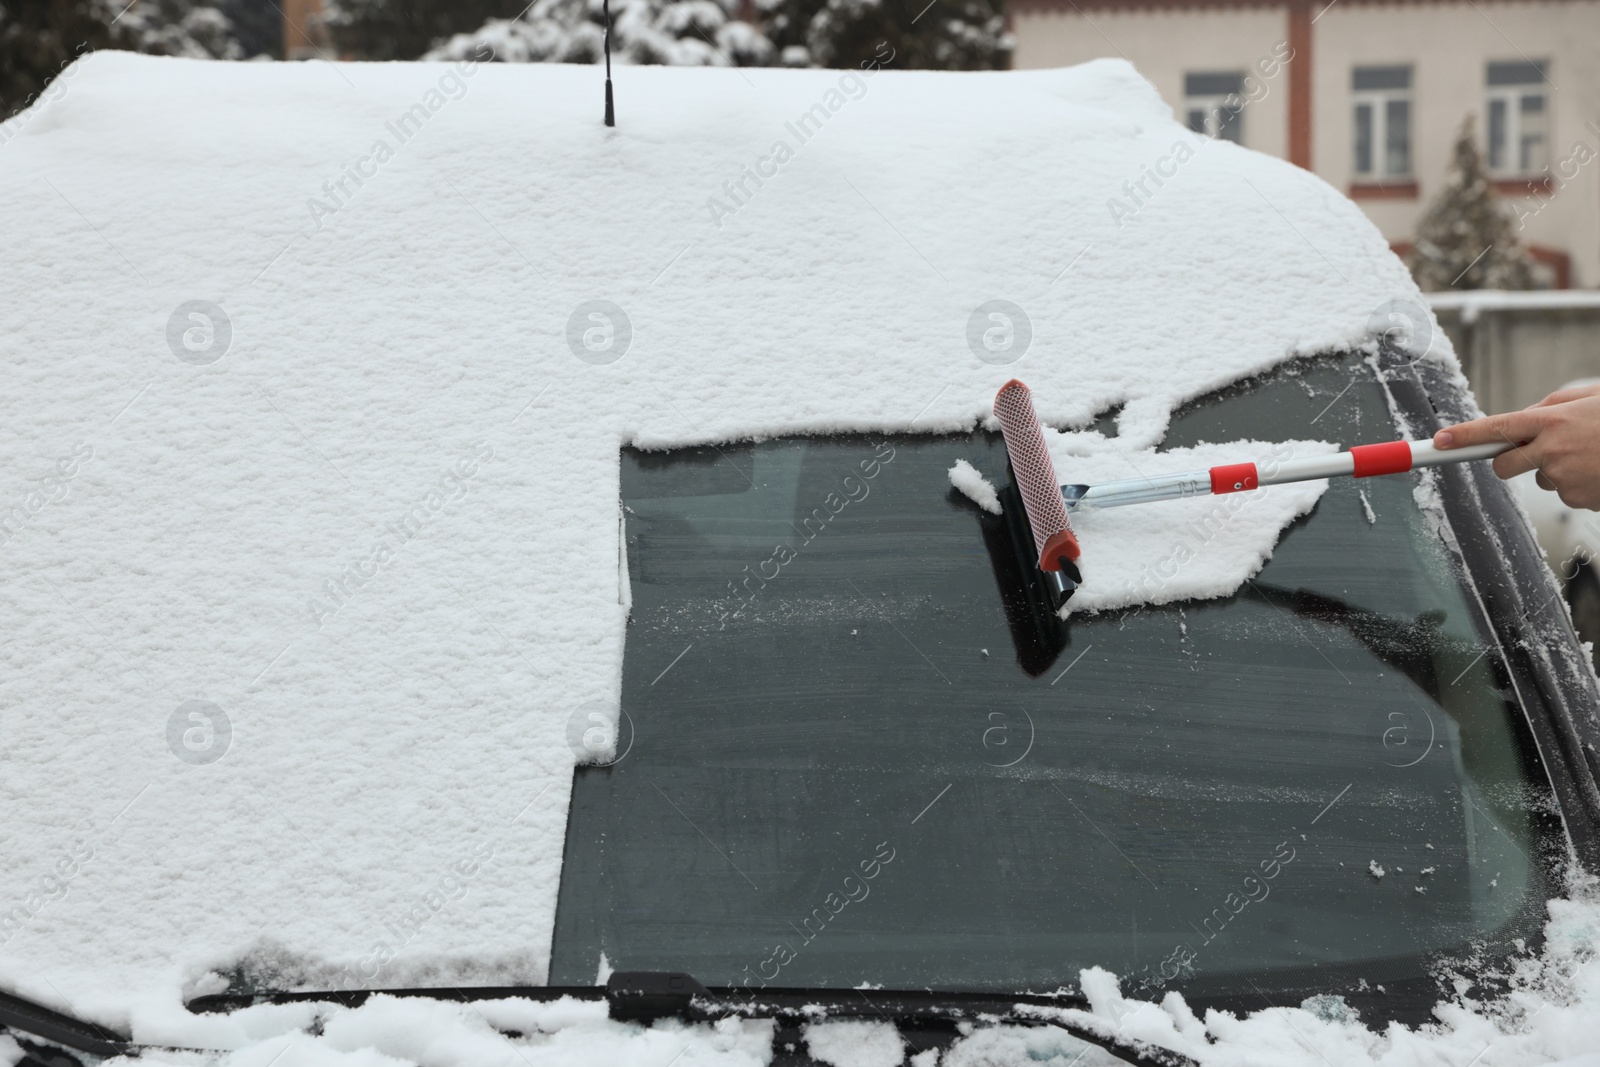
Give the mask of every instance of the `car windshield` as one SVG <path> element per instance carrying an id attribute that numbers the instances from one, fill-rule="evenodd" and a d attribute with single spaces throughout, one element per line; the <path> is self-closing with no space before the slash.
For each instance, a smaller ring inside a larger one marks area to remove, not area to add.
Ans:
<path id="1" fill-rule="evenodd" d="M 549 981 L 585 985 L 608 969 L 688 971 L 706 985 L 1040 992 L 1076 987 L 1081 967 L 1100 966 L 1121 975 L 1125 992 L 1178 989 L 1195 998 L 1417 988 L 1445 960 L 1490 960 L 1537 936 L 1552 876 L 1536 858 L 1549 843 L 1548 798 L 1489 630 L 1435 520 L 1417 504 L 1418 475 L 1334 481 L 1311 514 L 1287 529 L 1265 569 L 1231 597 L 1071 617 L 1062 649 L 1030 650 L 1007 607 L 998 522 L 952 491 L 946 471 L 963 458 L 1003 485 L 1007 466 L 998 434 L 934 437 L 823 437 L 621 455 L 626 575 L 631 594 L 616 761 L 576 772 Z M 1374 441 L 1397 436 L 1384 388 L 1355 357 L 1305 362 L 1223 391 L 1178 413 L 1163 447 L 1240 439 Z"/>

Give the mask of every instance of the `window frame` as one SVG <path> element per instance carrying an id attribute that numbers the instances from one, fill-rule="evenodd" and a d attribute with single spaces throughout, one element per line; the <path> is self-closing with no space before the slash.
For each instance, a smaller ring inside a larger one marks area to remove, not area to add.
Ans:
<path id="1" fill-rule="evenodd" d="M 1496 179 L 1513 179 L 1537 177 L 1549 172 L 1552 94 L 1548 91 L 1547 60 L 1531 61 L 1491 61 L 1486 65 L 1484 87 L 1484 158 L 1486 172 Z M 1511 67 L 1530 67 L 1537 71 L 1538 79 L 1496 81 L 1496 68 L 1506 73 Z M 1539 99 L 1538 118 L 1531 123 L 1524 120 L 1524 104 L 1531 99 Z M 1503 138 L 1496 144 L 1493 116 L 1497 105 L 1503 109 Z M 1527 153 L 1527 128 L 1538 125 L 1538 147 L 1536 152 Z M 1497 149 L 1505 158 L 1496 163 Z"/>
<path id="2" fill-rule="evenodd" d="M 1185 71 L 1184 76 L 1184 123 L 1189 130 L 1215 140 L 1225 140 L 1244 147 L 1244 114 L 1245 106 L 1244 87 L 1248 74 L 1243 71 Z M 1193 90 L 1194 80 L 1224 79 L 1237 79 L 1233 89 Z M 1200 118 L 1200 128 L 1196 129 L 1195 120 L 1197 113 Z M 1237 104 L 1230 105 L 1230 99 Z"/>
<path id="3" fill-rule="evenodd" d="M 1572 858 L 1592 870 L 1600 870 L 1600 769 L 1591 753 L 1600 750 L 1600 702 L 1592 673 L 1568 655 L 1577 646 L 1551 577 L 1502 483 L 1482 464 L 1442 467 L 1428 476 L 1439 480 L 1447 519 L 1439 530 L 1475 617 L 1484 625 L 1478 634 L 1497 684 L 1521 710 L 1516 742 L 1530 768 L 1536 768 L 1537 789 L 1550 788 L 1554 802 L 1530 814 L 1542 828 L 1536 862 L 1547 871 Z M 1290 1006 L 1335 987 L 1365 1016 L 1416 1025 L 1428 1021 L 1441 993 L 1433 976 L 1389 979 L 1381 993 L 1367 991 L 1361 976 L 1371 968 L 1365 961 L 1282 971 L 1283 987 L 1270 993 L 1275 1002 Z M 1409 438 L 1425 439 L 1442 423 L 1464 419 L 1471 397 L 1445 367 L 1416 359 L 1382 338 L 1374 367 L 1391 403 L 1389 409 Z M 1193 1007 L 1245 1012 L 1261 1006 L 1263 993 L 1190 983 L 1183 993 Z M 563 894 L 573 863 L 586 853 L 569 853 L 563 867 Z M 1217 392 L 1253 388 L 1253 376 Z M 562 904 L 558 904 L 556 943 L 560 942 Z M 1528 938 L 1535 952 L 1542 943 L 1537 936 Z M 609 775 L 610 768 L 585 772 Z"/>
<path id="4" fill-rule="evenodd" d="M 1523 710 L 1532 741 L 1554 795 L 1556 811 L 1547 815 L 1565 836 L 1569 859 L 1585 870 L 1600 871 L 1600 695 L 1596 675 L 1586 659 L 1573 660 L 1564 653 L 1581 647 L 1555 577 L 1534 540 L 1520 536 L 1526 526 L 1510 489 L 1486 463 L 1447 465 L 1436 469 L 1441 484 L 1440 503 L 1453 536 L 1452 552 L 1499 645 L 1494 664 Z M 1401 420 L 1412 439 L 1427 439 L 1441 426 L 1469 420 L 1478 413 L 1470 395 L 1451 379 L 1452 370 L 1426 360 L 1397 367 L 1387 341 L 1378 356 Z M 1566 637 L 1565 647 L 1551 646 L 1547 636 L 1553 633 Z M 1540 576 L 1532 588 L 1526 584 L 1527 575 Z"/>
<path id="5" fill-rule="evenodd" d="M 1409 64 L 1354 66 L 1351 75 L 1352 181 L 1365 184 L 1394 184 L 1415 181 L 1415 110 L 1414 67 Z M 1403 170 L 1392 171 L 1388 169 L 1390 158 L 1390 104 L 1404 103 L 1406 111 L 1404 149 L 1405 165 Z M 1356 88 L 1363 72 L 1403 71 L 1406 85 L 1380 88 Z M 1358 115 L 1364 107 L 1370 115 L 1364 146 Z M 1367 169 L 1361 167 L 1363 147 L 1367 153 Z"/>

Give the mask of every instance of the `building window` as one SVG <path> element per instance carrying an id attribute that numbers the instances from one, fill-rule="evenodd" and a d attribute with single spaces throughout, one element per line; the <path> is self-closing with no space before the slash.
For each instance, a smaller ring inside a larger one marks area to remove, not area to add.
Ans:
<path id="1" fill-rule="evenodd" d="M 1242 144 L 1242 113 L 1244 105 L 1243 89 L 1245 76 L 1243 72 L 1203 72 L 1185 74 L 1185 110 L 1188 129 L 1197 133 Z"/>
<path id="2" fill-rule="evenodd" d="M 1352 75 L 1354 142 L 1354 172 L 1358 181 L 1381 182 L 1396 179 L 1408 179 L 1412 173 L 1412 69 L 1408 66 L 1355 67 Z"/>
<path id="3" fill-rule="evenodd" d="M 1542 173 L 1548 166 L 1548 106 L 1546 65 L 1544 61 L 1489 62 L 1487 72 L 1487 140 L 1488 169 L 1495 174 L 1505 176 L 1527 176 Z"/>

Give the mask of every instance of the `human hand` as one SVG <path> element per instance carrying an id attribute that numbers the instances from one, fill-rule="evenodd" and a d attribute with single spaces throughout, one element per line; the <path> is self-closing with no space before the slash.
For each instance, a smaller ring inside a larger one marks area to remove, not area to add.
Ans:
<path id="1" fill-rule="evenodd" d="M 1543 489 L 1555 491 L 1568 507 L 1600 510 L 1600 383 L 1557 391 L 1524 410 L 1499 414 L 1442 429 L 1434 435 L 1433 444 L 1441 450 L 1481 443 L 1512 442 L 1517 446 L 1493 459 L 1494 472 L 1504 480 L 1537 469 L 1536 481 Z"/>

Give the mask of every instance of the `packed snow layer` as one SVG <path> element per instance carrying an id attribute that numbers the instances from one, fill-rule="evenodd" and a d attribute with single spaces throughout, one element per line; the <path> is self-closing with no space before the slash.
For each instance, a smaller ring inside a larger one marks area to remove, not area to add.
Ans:
<path id="1" fill-rule="evenodd" d="M 952 486 L 984 510 L 996 515 L 1002 514 L 1002 510 L 995 487 L 968 460 L 958 459 L 950 469 L 948 475 Z"/>
<path id="2" fill-rule="evenodd" d="M 38 105 L 0 126 L 0 185 L 9 254 L 0 258 L 0 515 L 0 613 L 1 844 L 0 987 L 154 1040 L 203 1045 L 235 1023 L 189 1018 L 179 998 L 215 989 L 241 959 L 311 986 L 540 981 L 546 975 L 572 767 L 571 718 L 618 699 L 625 608 L 619 587 L 618 450 L 800 431 L 960 431 L 985 422 L 995 390 L 1012 375 L 1029 381 L 1046 424 L 1078 429 L 1119 403 L 1119 448 L 1150 449 L 1182 401 L 1292 357 L 1370 341 L 1376 310 L 1420 296 L 1376 229 L 1333 188 L 1288 163 L 1192 137 L 1126 63 L 994 74 L 635 68 L 617 74 L 619 127 L 604 130 L 594 67 L 376 64 L 219 64 L 100 52 L 65 70 Z"/>
<path id="3" fill-rule="evenodd" d="M 1084 581 L 1066 607 L 1072 613 L 1231 595 L 1258 572 L 1269 558 L 1284 527 L 1312 509 L 1329 484 L 1325 478 L 1221 495 L 1206 495 L 1111 508 L 1078 507 L 1070 517 L 1083 554 L 1078 562 Z M 1161 451 L 1132 449 L 1098 434 L 1063 434 L 1046 428 L 1045 435 L 1058 476 L 1065 484 L 1093 484 L 1199 470 L 1230 463 L 1255 462 L 1262 472 L 1286 460 L 1336 452 L 1340 446 L 1324 441 L 1232 442 Z"/>
<path id="4" fill-rule="evenodd" d="M 650 1028 L 610 1021 L 604 1001 L 577 1002 L 567 997 L 548 1004 L 519 999 L 469 1002 L 377 995 L 355 1010 L 328 1004 L 295 1006 L 295 1010 L 251 1008 L 236 1013 L 212 1027 L 216 1044 L 231 1046 L 231 1054 L 211 1056 L 153 1050 L 138 1057 L 106 1061 L 117 1067 L 224 1065 L 234 1067 L 399 1067 L 409 1064 L 457 1067 L 610 1067 L 762 1067 L 771 1062 L 772 1022 L 761 1020 L 730 1020 L 694 1027 L 669 1020 Z"/>
<path id="5" fill-rule="evenodd" d="M 1271 1008 L 1243 1017 L 1212 1009 L 1198 1016 L 1177 992 L 1169 993 L 1158 1003 L 1123 997 L 1114 976 L 1098 968 L 1083 971 L 1079 982 L 1092 1007 L 1088 1011 L 1040 1009 L 1038 1018 L 1054 1017 L 1094 1029 L 1105 1035 L 1144 1041 L 1187 1054 L 1206 1067 L 1254 1067 L 1264 1064 L 1298 1067 L 1428 1067 L 1441 1064 L 1504 1065 L 1560 1064 L 1564 1067 L 1600 1067 L 1600 885 L 1580 875 L 1570 900 L 1550 901 L 1544 956 L 1522 956 L 1506 977 L 1510 990 L 1504 999 L 1488 1003 L 1471 998 L 1472 981 L 1460 982 L 1461 997 L 1434 1008 L 1437 1021 L 1418 1031 L 1394 1023 L 1378 1032 L 1367 1028 L 1339 997 L 1312 998 L 1297 1008 Z M 1057 1062 L 1038 1037 L 1029 1037 L 1020 1054 L 964 1058 L 960 1044 L 943 1060 L 945 1067 L 968 1064 Z M 984 1040 L 997 1047 L 1015 1031 L 1002 1031 Z"/>
<path id="6" fill-rule="evenodd" d="M 1396 1025 L 1372 1031 L 1337 997 L 1312 998 L 1297 1008 L 1272 1008 L 1243 1017 L 1216 1009 L 1197 1014 L 1176 991 L 1155 1002 L 1123 996 L 1114 976 L 1098 968 L 1082 971 L 1079 985 L 1089 1000 L 1089 1010 L 1036 1009 L 1040 1026 L 984 1026 L 971 1029 L 940 1055 L 930 1050 L 906 1059 L 916 1067 L 1106 1067 L 1124 1062 L 1048 1022 L 1068 1023 L 1114 1040 L 1136 1040 L 1180 1051 L 1206 1067 L 1433 1067 L 1444 1065 L 1600 1067 L 1600 900 L 1590 879 L 1565 900 L 1551 901 L 1544 955 L 1521 957 L 1507 977 L 1511 993 L 1502 1001 L 1486 1003 L 1463 996 L 1436 1008 L 1437 1021 L 1419 1031 Z M 599 1063 L 653 1067 L 753 1067 L 770 1063 L 771 1022 L 733 1020 L 691 1027 L 668 1019 L 648 1028 L 608 1020 L 603 1002 L 501 1000 L 471 1004 L 376 997 L 360 1008 L 343 1009 L 330 1004 L 257 1007 L 202 1021 L 209 1043 L 235 1051 L 220 1056 L 148 1052 L 138 1059 L 108 1061 L 114 1066 L 265 1067 L 272 1063 L 321 1067 L 451 1066 L 464 1063 L 535 1067 L 587 1067 Z M 821 1062 L 852 1067 L 902 1062 L 903 1044 L 893 1028 L 880 1022 L 830 1022 L 805 1028 L 806 1050 Z"/>
<path id="7" fill-rule="evenodd" d="M 846 1020 L 822 1022 L 805 1026 L 803 1033 L 810 1058 L 832 1067 L 899 1067 L 905 1057 L 905 1048 L 897 1029 L 888 1023 L 877 1021 Z"/>

